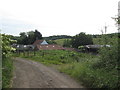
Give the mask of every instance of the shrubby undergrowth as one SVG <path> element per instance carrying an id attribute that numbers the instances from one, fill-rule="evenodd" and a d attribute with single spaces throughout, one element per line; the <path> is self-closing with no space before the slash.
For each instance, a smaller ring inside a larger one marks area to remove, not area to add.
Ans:
<path id="1" fill-rule="evenodd" d="M 10 88 L 11 86 L 11 79 L 13 76 L 13 63 L 12 59 L 8 58 L 4 59 L 4 61 L 2 63 L 3 68 L 2 69 L 2 88 Z"/>
<path id="2" fill-rule="evenodd" d="M 11 52 L 15 50 L 15 49 L 10 46 L 14 41 L 15 43 L 15 41 L 10 39 L 8 35 L 3 34 L 1 35 L 2 39 L 2 88 L 7 88 L 11 87 L 11 81 L 13 69 L 13 62 L 11 58 L 11 54 L 12 56 Z"/>
<path id="3" fill-rule="evenodd" d="M 33 54 L 29 55 L 30 56 L 25 55 L 25 57 L 23 53 L 22 52 L 20 56 L 26 58 L 31 59 L 35 61 L 41 62 L 47 65 L 55 64 L 58 69 L 62 72 L 66 73 L 75 78 L 79 81 L 84 85 L 89 88 L 116 88 L 120 87 L 120 81 L 118 80 L 120 77 L 118 74 L 118 70 L 120 69 L 118 65 L 119 60 L 118 60 L 120 57 L 118 53 L 120 48 L 119 47 L 117 37 L 115 41 L 115 38 L 112 42 L 111 47 L 105 47 L 101 48 L 98 55 L 93 55 L 89 53 L 80 53 L 72 51 L 54 50 L 43 50 L 36 52 L 36 54 L 34 57 Z"/>
<path id="4" fill-rule="evenodd" d="M 59 69 L 62 72 L 64 72 L 70 75 L 75 78 L 79 81 L 83 83 L 82 84 L 86 86 L 86 87 L 93 88 L 115 88 L 119 87 L 118 78 L 118 71 L 114 69 L 112 69 L 112 70 L 108 72 L 107 70 L 103 68 L 99 69 L 93 68 L 94 63 L 99 59 L 97 58 L 93 58 L 95 59 L 90 59 L 86 61 L 78 63 L 69 64 L 60 66 Z"/>
<path id="5" fill-rule="evenodd" d="M 34 57 L 32 51 L 31 54 L 29 56 L 25 55 L 25 52 L 24 54 L 22 53 L 21 52 L 20 57 L 29 58 L 36 61 L 41 62 L 45 64 L 54 64 L 58 65 L 70 63 L 79 61 L 78 58 L 79 60 L 78 55 L 78 53 L 74 52 L 70 51 L 72 52 L 68 51 L 56 50 L 40 50 L 42 51 L 37 51 L 35 56 Z M 27 55 L 27 52 L 26 53 Z"/>
<path id="6" fill-rule="evenodd" d="M 119 65 L 120 60 L 119 62 L 120 54 L 119 56 L 120 47 L 118 43 L 118 39 L 120 40 L 119 38 L 116 37 L 116 38 L 113 39 L 115 40 L 109 41 L 111 43 L 111 47 L 104 47 L 99 50 L 99 56 L 96 58 L 89 58 L 88 56 L 88 61 L 85 57 L 83 61 L 83 62 L 76 63 L 72 64 L 69 64 L 66 66 L 63 65 L 60 69 L 61 71 L 69 74 L 73 77 L 74 77 L 78 80 L 83 82 L 83 85 L 84 83 L 87 87 L 98 88 L 120 88 L 120 81 L 118 79 L 120 78 L 119 73 L 120 68 Z M 107 40 L 107 38 L 103 38 L 106 40 Z"/>

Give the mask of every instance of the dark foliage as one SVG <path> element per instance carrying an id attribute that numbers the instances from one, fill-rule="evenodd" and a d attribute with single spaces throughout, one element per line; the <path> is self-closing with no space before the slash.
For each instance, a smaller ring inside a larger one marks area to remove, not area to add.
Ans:
<path id="1" fill-rule="evenodd" d="M 37 30 L 35 30 L 34 35 L 36 39 L 42 39 L 42 34 Z"/>
<path id="2" fill-rule="evenodd" d="M 34 31 L 25 32 L 21 32 L 20 35 L 21 36 L 11 36 L 11 39 L 16 40 L 17 40 L 17 44 L 21 44 L 26 45 L 33 44 L 35 40 L 36 40 L 40 39 L 38 40 L 42 39 L 42 34 L 37 30 Z"/>
<path id="3" fill-rule="evenodd" d="M 53 35 L 55 36 L 44 37 L 45 40 L 55 40 L 60 39 L 64 39 L 73 38 L 71 36 L 65 35 Z"/>
<path id="4" fill-rule="evenodd" d="M 89 45 L 89 44 L 93 44 L 93 41 L 91 36 L 89 35 L 84 34 L 86 33 L 81 32 L 81 33 L 73 37 L 71 41 L 72 45 L 72 47 L 77 48 L 79 47 L 77 46 Z"/>
<path id="5" fill-rule="evenodd" d="M 58 44 L 53 40 L 47 40 L 48 44 Z"/>

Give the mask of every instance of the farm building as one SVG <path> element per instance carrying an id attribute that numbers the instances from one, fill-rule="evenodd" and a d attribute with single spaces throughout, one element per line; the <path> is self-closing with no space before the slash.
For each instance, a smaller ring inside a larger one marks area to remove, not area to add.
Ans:
<path id="1" fill-rule="evenodd" d="M 45 40 L 36 40 L 33 44 L 34 46 L 41 45 L 48 45 L 47 41 Z"/>
<path id="2" fill-rule="evenodd" d="M 48 45 L 37 45 L 36 48 L 38 50 L 64 50 L 75 51 L 75 49 L 73 48 L 62 47 L 62 46 L 55 44 L 50 44 Z"/>
<path id="3" fill-rule="evenodd" d="M 83 47 L 87 50 L 85 51 L 93 52 L 97 52 L 100 48 L 105 47 L 111 48 L 110 47 L 112 46 L 108 45 L 86 45 Z"/>
<path id="4" fill-rule="evenodd" d="M 35 46 L 36 50 L 63 50 L 64 48 L 62 46 L 54 44 L 48 44 L 46 40 L 37 40 L 32 44 Z"/>
<path id="5" fill-rule="evenodd" d="M 12 47 L 16 49 L 17 52 L 24 51 L 30 51 L 34 50 L 35 47 L 32 45 L 25 45 L 13 44 Z"/>
<path id="6" fill-rule="evenodd" d="M 108 47 L 110 47 L 110 45 L 85 45 L 86 48 L 89 48 L 98 49 L 105 46 Z"/>
<path id="7" fill-rule="evenodd" d="M 64 48 L 63 47 L 59 45 L 54 44 L 50 45 L 52 44 L 48 45 L 37 45 L 36 48 L 38 50 L 64 50 Z"/>
<path id="8" fill-rule="evenodd" d="M 36 50 L 68 50 L 73 51 L 75 49 L 71 48 L 67 48 L 60 45 L 54 44 L 49 44 L 44 40 L 37 40 L 32 44 L 34 45 Z"/>

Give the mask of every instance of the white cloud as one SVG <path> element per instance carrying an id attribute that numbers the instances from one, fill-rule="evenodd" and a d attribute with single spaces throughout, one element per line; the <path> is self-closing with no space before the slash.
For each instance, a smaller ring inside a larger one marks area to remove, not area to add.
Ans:
<path id="1" fill-rule="evenodd" d="M 28 23 L 33 24 L 33 27 L 30 29 L 36 29 L 36 28 L 44 35 L 42 36 L 47 36 L 55 34 L 65 34 L 74 35 L 82 31 L 83 32 L 96 34 L 94 33 L 100 33 L 99 29 L 105 25 L 106 22 L 108 26 L 109 24 L 108 32 L 115 32 L 118 30 L 113 31 L 113 28 L 116 29 L 114 25 L 115 24 L 114 20 L 111 19 L 111 17 L 113 17 L 117 14 L 118 0 L 2 0 L 0 7 L 0 12 L 2 13 L 2 17 L 25 22 L 28 24 Z M 20 33 L 20 30 L 27 29 L 29 30 L 29 28 L 22 28 L 18 27 Z"/>

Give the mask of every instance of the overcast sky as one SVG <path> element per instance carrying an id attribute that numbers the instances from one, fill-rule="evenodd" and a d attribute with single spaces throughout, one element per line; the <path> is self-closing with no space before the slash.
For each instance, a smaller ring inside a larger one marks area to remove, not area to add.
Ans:
<path id="1" fill-rule="evenodd" d="M 105 24 L 108 26 L 107 33 L 112 33 L 117 32 L 117 28 L 115 25 L 115 21 L 110 17 L 115 17 L 118 13 L 118 1 L 120 0 L 0 0 L 0 28 L 2 33 L 14 35 L 19 35 L 20 32 L 25 32 L 37 29 L 38 30 L 42 33 L 43 36 L 60 35 L 75 35 L 81 32 L 85 32 L 88 34 L 101 34 L 101 29 L 104 29 Z"/>

